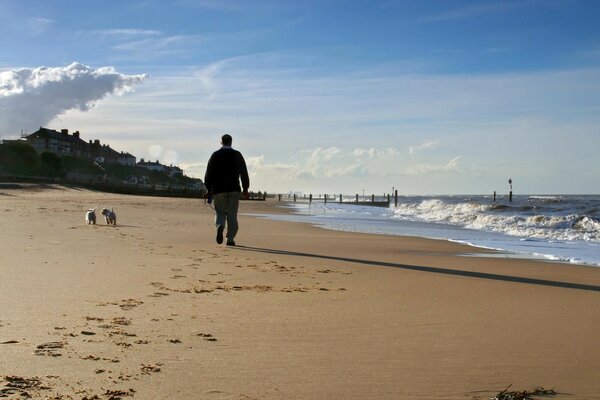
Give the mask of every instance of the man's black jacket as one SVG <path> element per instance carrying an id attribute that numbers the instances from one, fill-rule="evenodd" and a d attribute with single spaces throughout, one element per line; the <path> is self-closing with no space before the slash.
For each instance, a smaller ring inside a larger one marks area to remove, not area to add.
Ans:
<path id="1" fill-rule="evenodd" d="M 208 163 L 204 182 L 208 191 L 212 194 L 227 192 L 241 192 L 240 183 L 241 179 L 243 189 L 246 190 L 249 188 L 249 179 L 245 160 L 240 152 L 229 147 L 223 147 L 213 153 Z"/>

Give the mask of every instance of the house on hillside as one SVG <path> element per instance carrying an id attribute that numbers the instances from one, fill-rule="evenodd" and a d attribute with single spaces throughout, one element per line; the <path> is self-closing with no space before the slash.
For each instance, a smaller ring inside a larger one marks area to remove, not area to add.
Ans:
<path id="1" fill-rule="evenodd" d="M 206 192 L 206 187 L 201 179 L 195 178 L 191 178 L 190 182 L 187 187 L 191 189 L 199 190 L 201 191 Z"/>
<path id="2" fill-rule="evenodd" d="M 97 140 L 87 142 L 81 139 L 79 130 L 69 135 L 68 129 L 63 129 L 58 131 L 40 127 L 40 129 L 24 137 L 25 141 L 35 149 L 39 153 L 47 151 L 60 156 L 65 155 L 71 156 L 91 161 L 110 164 L 135 165 L 136 158 L 130 154 L 116 151 L 106 144 L 102 144 Z"/>
<path id="3" fill-rule="evenodd" d="M 176 166 L 171 166 L 165 166 L 165 172 L 171 177 L 179 176 L 183 176 L 183 170 L 180 168 Z"/>
<path id="4" fill-rule="evenodd" d="M 131 153 L 121 152 L 118 156 L 117 160 L 117 164 L 127 166 L 135 166 L 136 164 L 136 157 L 130 154 Z"/>
<path id="5" fill-rule="evenodd" d="M 138 167 L 146 168 L 147 169 L 160 172 L 164 172 L 165 170 L 165 166 L 161 164 L 157 161 L 156 162 L 146 161 L 142 158 L 137 164 Z"/>
<path id="6" fill-rule="evenodd" d="M 89 144 L 81 139 L 79 131 L 75 131 L 72 135 L 69 135 L 68 129 L 63 129 L 58 131 L 40 127 L 40 129 L 24 137 L 25 141 L 32 146 L 39 153 L 46 151 L 59 155 L 65 155 L 74 156 L 79 158 L 90 159 L 91 156 Z"/>
<path id="7" fill-rule="evenodd" d="M 104 143 L 101 148 L 100 152 L 101 156 L 104 160 L 104 163 L 113 165 L 117 165 L 120 154 L 119 152 L 113 149 L 108 145 Z"/>

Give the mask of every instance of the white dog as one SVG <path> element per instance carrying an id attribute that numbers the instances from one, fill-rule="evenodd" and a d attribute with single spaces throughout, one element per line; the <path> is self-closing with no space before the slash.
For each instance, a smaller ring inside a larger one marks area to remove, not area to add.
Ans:
<path id="1" fill-rule="evenodd" d="M 92 209 L 88 209 L 88 210 L 86 213 L 85 219 L 87 224 L 96 224 L 96 213 L 95 215 L 96 208 Z"/>
<path id="2" fill-rule="evenodd" d="M 103 209 L 101 212 L 101 213 L 105 218 L 107 224 L 111 224 L 116 225 L 116 215 L 112 209 L 110 210 L 106 209 L 108 208 L 103 208 Z"/>

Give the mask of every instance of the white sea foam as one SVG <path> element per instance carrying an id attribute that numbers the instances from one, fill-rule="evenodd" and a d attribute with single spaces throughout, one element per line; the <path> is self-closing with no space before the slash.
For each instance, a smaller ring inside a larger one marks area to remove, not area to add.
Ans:
<path id="1" fill-rule="evenodd" d="M 600 221 L 591 217 L 578 214 L 569 214 L 565 215 L 555 214 L 529 214 L 539 206 L 523 205 L 510 209 L 507 205 L 484 204 L 476 202 L 460 202 L 456 203 L 448 202 L 438 199 L 425 199 L 419 202 L 400 204 L 394 211 L 394 218 L 417 221 L 448 224 L 471 229 L 498 232 L 513 236 L 562 241 L 587 241 L 600 242 Z M 559 197 L 538 197 L 537 200 L 559 199 Z"/>
<path id="2" fill-rule="evenodd" d="M 296 203 L 293 207 L 299 214 L 285 215 L 287 219 L 300 220 L 329 229 L 391 235 L 414 236 L 455 241 L 480 247 L 514 253 L 519 257 L 528 255 L 557 261 L 600 266 L 600 196 L 561 196 L 517 196 L 512 203 L 506 198 L 500 198 L 495 203 L 490 196 L 441 196 L 437 197 L 407 196 L 401 198 L 398 207 L 380 208 L 353 204 L 353 197 L 343 203 Z M 273 218 L 285 218 L 280 215 Z"/>

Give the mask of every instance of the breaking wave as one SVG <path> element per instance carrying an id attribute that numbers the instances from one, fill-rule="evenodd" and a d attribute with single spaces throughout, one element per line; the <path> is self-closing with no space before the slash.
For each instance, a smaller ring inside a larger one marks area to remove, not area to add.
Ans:
<path id="1" fill-rule="evenodd" d="M 600 219 L 597 213 L 599 203 L 588 199 L 566 199 L 559 196 L 531 196 L 523 200 L 513 203 L 493 203 L 488 199 L 456 199 L 451 197 L 439 198 L 427 198 L 410 201 L 400 204 L 394 210 L 393 217 L 398 219 L 416 221 L 447 224 L 470 229 L 498 232 L 513 236 L 528 238 L 544 239 L 550 241 L 575 241 L 600 242 Z"/>

